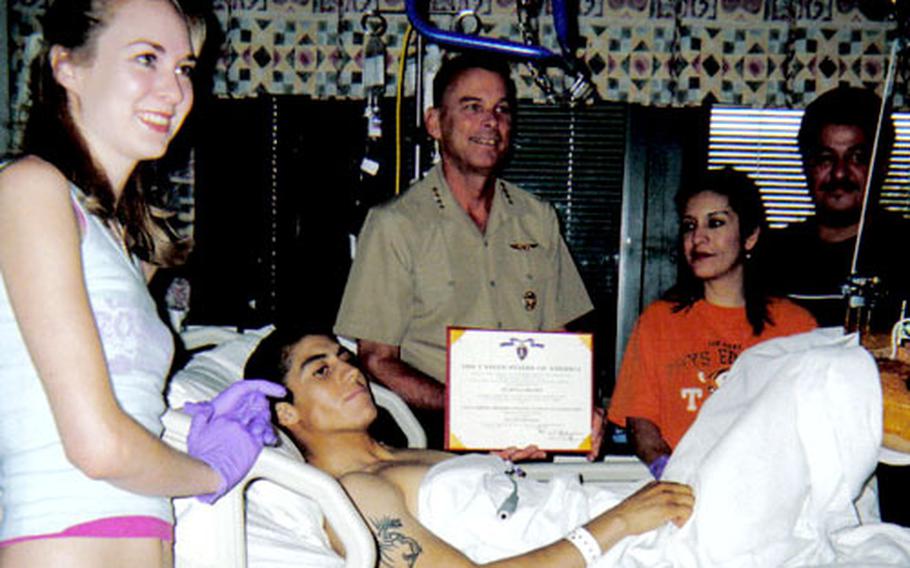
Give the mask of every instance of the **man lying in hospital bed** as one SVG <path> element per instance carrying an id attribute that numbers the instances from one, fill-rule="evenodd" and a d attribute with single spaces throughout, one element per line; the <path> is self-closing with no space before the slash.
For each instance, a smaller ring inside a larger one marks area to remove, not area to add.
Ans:
<path id="1" fill-rule="evenodd" d="M 729 566 L 910 565 L 910 530 L 874 522 L 863 524 L 854 502 L 879 459 L 882 431 L 881 391 L 873 359 L 852 339 L 826 329 L 771 341 L 745 352 L 732 369 L 725 385 L 705 406 L 701 416 L 677 448 L 664 476 L 680 483 L 651 485 L 623 502 L 625 496 L 596 490 L 559 478 L 546 485 L 524 480 L 515 466 L 492 456 L 455 457 L 440 452 L 391 450 L 366 435 L 366 427 L 375 412 L 363 376 L 350 362 L 350 355 L 328 336 L 306 336 L 280 358 L 267 340 L 248 365 L 257 376 L 285 381 L 294 398 L 277 406 L 278 420 L 297 440 L 310 463 L 340 478 L 376 537 L 383 566 L 472 565 L 515 556 L 515 566 Z M 688 519 L 693 500 L 685 485 L 695 489 L 694 515 Z"/>

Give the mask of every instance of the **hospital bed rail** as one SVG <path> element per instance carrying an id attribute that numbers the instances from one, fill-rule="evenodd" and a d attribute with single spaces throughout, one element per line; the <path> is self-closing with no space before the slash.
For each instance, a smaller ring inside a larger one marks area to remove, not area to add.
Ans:
<path id="1" fill-rule="evenodd" d="M 246 544 L 245 493 L 250 483 L 259 480 L 266 480 L 314 500 L 321 508 L 327 521 L 335 530 L 345 549 L 345 568 L 373 568 L 376 564 L 376 551 L 373 536 L 360 515 L 336 480 L 323 472 L 303 462 L 291 459 L 270 448 L 265 448 L 248 474 L 239 484 L 213 505 L 217 510 L 212 531 L 218 544 L 216 564 L 220 568 L 245 568 L 247 564 Z M 169 409 L 163 417 L 165 428 L 163 440 L 179 450 L 186 450 L 186 439 L 191 421 L 190 417 L 178 411 Z"/>

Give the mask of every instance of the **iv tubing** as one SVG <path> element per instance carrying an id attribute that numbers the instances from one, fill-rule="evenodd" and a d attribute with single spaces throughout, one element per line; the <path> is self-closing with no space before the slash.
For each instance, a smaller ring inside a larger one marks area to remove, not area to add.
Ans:
<path id="1" fill-rule="evenodd" d="M 399 60 L 398 74 L 396 86 L 396 100 L 395 107 L 396 111 L 395 120 L 395 184 L 394 189 L 395 195 L 399 194 L 400 190 L 402 163 L 402 137 L 401 133 L 402 127 L 402 113 L 403 85 L 405 78 L 405 73 L 408 48 L 411 36 L 414 30 L 413 26 L 409 24 L 404 35 Z"/>
<path id="2" fill-rule="evenodd" d="M 572 53 L 570 37 L 571 33 L 571 26 L 568 16 L 567 0 L 552 0 L 552 9 L 553 23 L 559 45 L 565 57 L 571 57 Z"/>
<path id="3" fill-rule="evenodd" d="M 882 99 L 872 151 L 870 158 L 870 167 L 866 181 L 860 218 L 851 266 L 850 275 L 855 275 L 857 271 L 859 254 L 866 222 L 867 212 L 874 172 L 877 165 L 882 127 L 886 112 L 890 107 L 889 102 L 894 83 L 898 48 L 901 38 L 897 38 L 892 42 L 889 65 L 882 93 Z M 887 168 L 887 163 L 883 166 Z"/>

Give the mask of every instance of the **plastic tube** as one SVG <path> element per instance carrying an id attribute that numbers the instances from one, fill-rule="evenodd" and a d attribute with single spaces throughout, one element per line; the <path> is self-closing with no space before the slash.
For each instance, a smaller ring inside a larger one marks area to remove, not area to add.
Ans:
<path id="1" fill-rule="evenodd" d="M 566 0 L 552 0 L 553 18 L 553 23 L 559 45 L 565 57 L 570 58 L 574 57 L 570 40 L 571 28 Z"/>
<path id="2" fill-rule="evenodd" d="M 492 38 L 484 38 L 456 32 L 442 30 L 431 25 L 423 16 L 417 6 L 418 0 L 405 0 L 406 13 L 409 20 L 416 31 L 428 39 L 442 45 L 459 48 L 483 50 L 502 54 L 524 60 L 541 61 L 560 57 L 548 49 L 541 46 L 531 46 L 511 41 Z M 565 21 L 564 4 L 560 3 L 563 8 L 563 19 Z"/>

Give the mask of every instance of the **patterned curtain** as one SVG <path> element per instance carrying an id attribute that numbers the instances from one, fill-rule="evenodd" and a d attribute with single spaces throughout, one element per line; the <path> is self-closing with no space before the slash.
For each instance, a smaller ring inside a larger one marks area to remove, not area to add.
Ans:
<path id="1" fill-rule="evenodd" d="M 841 83 L 870 86 L 881 92 L 896 24 L 886 18 L 870 19 L 859 9 L 860 0 L 579 0 L 579 53 L 587 63 L 600 96 L 607 100 L 659 106 L 689 106 L 712 102 L 757 107 L 802 107 L 820 93 Z M 224 39 L 214 84 L 216 95 L 231 97 L 254 97 L 261 93 L 306 95 L 315 98 L 363 98 L 364 54 L 369 37 L 362 25 L 365 14 L 380 12 L 388 25 L 380 38 L 385 49 L 385 95 L 394 96 L 400 48 L 408 24 L 403 12 L 403 0 L 215 0 L 214 7 Z M 480 19 L 483 35 L 522 41 L 515 0 L 428 0 L 432 22 L 447 30 L 459 12 L 470 10 Z M 28 94 L 21 89 L 36 23 L 45 0 L 10 0 L 12 104 L 14 117 Z M 557 50 L 548 3 L 533 21 L 543 45 Z M 526 65 L 518 65 L 519 97 L 544 100 Z M 897 109 L 906 106 L 906 65 L 901 65 L 895 92 Z M 413 67 L 406 74 L 406 93 L 413 83 Z M 558 85 L 562 78 L 557 70 L 549 73 Z"/>

